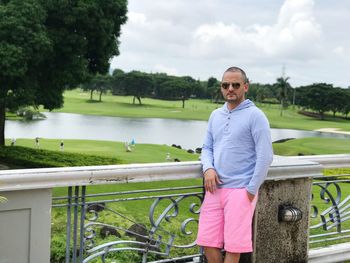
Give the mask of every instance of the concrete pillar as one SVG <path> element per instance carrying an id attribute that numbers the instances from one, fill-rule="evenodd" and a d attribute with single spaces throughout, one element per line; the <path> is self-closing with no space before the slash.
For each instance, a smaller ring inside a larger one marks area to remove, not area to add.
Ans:
<path id="1" fill-rule="evenodd" d="M 50 243 L 51 221 L 51 189 L 39 189 L 37 190 L 29 190 L 5 192 L 0 192 L 0 195 L 4 196 L 9 200 L 5 203 L 0 203 L 0 263 L 48 263 L 50 260 Z"/>
<path id="2" fill-rule="evenodd" d="M 308 250 L 309 216 L 312 181 L 312 177 L 321 175 L 321 165 L 308 161 L 289 160 L 285 158 L 278 158 L 277 156 L 269 171 L 268 177 L 262 186 L 259 192 L 259 200 L 256 209 L 253 224 L 254 253 L 242 255 L 240 263 L 302 263 L 308 261 Z M 288 205 L 296 208 L 300 210 L 302 214 L 302 218 L 298 221 L 294 222 L 287 222 L 279 221 L 279 209 L 284 205 Z"/>

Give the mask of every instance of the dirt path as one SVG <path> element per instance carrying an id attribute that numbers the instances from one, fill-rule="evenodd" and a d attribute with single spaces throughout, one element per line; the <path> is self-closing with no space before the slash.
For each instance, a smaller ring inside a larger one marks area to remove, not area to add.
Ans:
<path id="1" fill-rule="evenodd" d="M 332 133 L 345 134 L 349 134 L 350 136 L 350 132 L 346 131 L 342 131 L 338 129 L 340 128 L 320 128 L 322 129 L 318 129 L 314 131 L 327 132 Z"/>

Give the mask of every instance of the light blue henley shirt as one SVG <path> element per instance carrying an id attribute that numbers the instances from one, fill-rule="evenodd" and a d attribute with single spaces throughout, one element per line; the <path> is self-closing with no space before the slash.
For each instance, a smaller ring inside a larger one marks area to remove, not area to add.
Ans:
<path id="1" fill-rule="evenodd" d="M 227 107 L 227 102 L 221 108 L 214 110 L 209 118 L 207 132 L 202 149 L 201 160 L 203 168 L 203 172 L 211 168 L 215 169 L 222 183 L 217 187 L 222 188 L 246 188 L 247 191 L 255 195 L 266 177 L 268 170 L 273 158 L 273 152 L 271 140 L 271 134 L 268 120 L 262 111 L 256 107 L 254 103 L 248 99 L 246 99 L 234 109 L 230 111 Z"/>

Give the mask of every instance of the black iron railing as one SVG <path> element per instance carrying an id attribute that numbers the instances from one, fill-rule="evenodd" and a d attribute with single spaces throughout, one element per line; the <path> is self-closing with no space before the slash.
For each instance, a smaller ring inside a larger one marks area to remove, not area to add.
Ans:
<path id="1" fill-rule="evenodd" d="M 336 177 L 314 178 L 311 206 L 311 216 L 310 239 L 310 244 L 320 244 L 314 246 L 324 246 L 341 242 L 350 242 L 350 175 L 346 174 Z"/>
<path id="2" fill-rule="evenodd" d="M 203 199 L 203 190 L 202 186 L 177 187 L 116 192 L 87 194 L 89 187 L 84 186 L 68 187 L 68 195 L 53 198 L 53 220 L 58 222 L 66 213 L 66 239 L 65 262 L 192 262 L 201 262 L 201 252 L 195 244 L 196 232 L 198 221 L 199 209 Z M 53 226 L 53 236 L 57 230 Z"/>

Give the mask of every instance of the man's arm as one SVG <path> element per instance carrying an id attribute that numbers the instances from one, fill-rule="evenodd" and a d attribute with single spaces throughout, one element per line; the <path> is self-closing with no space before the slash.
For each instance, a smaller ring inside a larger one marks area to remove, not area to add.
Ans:
<path id="1" fill-rule="evenodd" d="M 269 124 L 267 119 L 263 113 L 257 115 L 254 119 L 252 126 L 252 134 L 255 145 L 256 157 L 256 162 L 253 176 L 247 187 L 247 191 L 252 195 L 256 195 L 261 185 L 264 181 L 267 175 L 269 167 L 273 159 L 273 151 L 271 139 L 271 134 Z"/>
<path id="2" fill-rule="evenodd" d="M 217 184 L 221 183 L 214 167 L 213 141 L 213 138 L 211 130 L 212 119 L 212 115 L 209 119 L 208 126 L 201 154 L 201 158 L 204 180 L 204 184 L 205 190 L 210 192 L 212 193 L 216 190 L 217 186 Z"/>
<path id="3" fill-rule="evenodd" d="M 211 118 L 210 118 L 208 123 L 208 127 L 206 133 L 203 145 L 202 147 L 201 156 L 202 170 L 204 174 L 208 169 L 214 169 L 214 165 L 213 148 L 213 138 L 211 130 Z"/>

